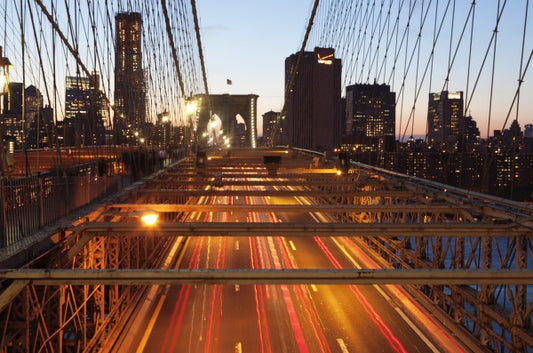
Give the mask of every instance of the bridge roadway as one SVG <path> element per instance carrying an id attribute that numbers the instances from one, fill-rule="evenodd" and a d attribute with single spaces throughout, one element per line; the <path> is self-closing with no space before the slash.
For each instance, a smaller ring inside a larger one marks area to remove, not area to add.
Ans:
<path id="1" fill-rule="evenodd" d="M 399 286 L 314 285 L 189 285 L 167 286 L 151 312 L 141 319 L 128 332 L 129 338 L 119 351 L 130 352 L 136 347 L 136 352 L 413 352 L 456 352 L 466 349 L 426 314 Z M 245 237 L 215 237 L 189 237 L 176 267 L 182 269 L 230 269 L 365 268 L 376 268 L 382 265 L 368 255 L 361 242 L 347 237 Z M 335 221 L 326 212 L 312 212 L 313 200 L 307 197 L 275 196 L 201 196 L 197 202 L 213 212 L 201 212 L 201 207 L 186 207 L 190 212 L 186 222 L 324 222 Z M 291 189 L 291 186 L 240 185 L 239 179 L 235 179 L 237 186 L 227 180 L 224 189 L 249 191 L 271 189 Z M 271 212 L 266 205 L 284 205 L 287 211 Z M 233 211 L 224 212 L 219 205 L 230 205 Z M 265 169 L 257 167 L 258 172 Z"/>
<path id="2" fill-rule="evenodd" d="M 0 350 L 19 352 L 343 352 L 457 352 L 480 351 L 525 352 L 533 345 L 533 336 L 529 328 L 533 277 L 530 258 L 533 209 L 528 206 L 354 163 L 341 176 L 337 175 L 334 162 L 314 157 L 300 151 L 233 150 L 231 157 L 220 151 L 211 151 L 207 166 L 196 166 L 188 159 L 120 193 L 111 202 L 96 207 L 49 239 L 58 251 L 42 254 L 24 269 L 1 269 L 0 318 L 4 328 Z M 153 226 L 143 225 L 139 219 L 148 212 L 157 214 L 160 220 Z M 283 156 L 279 165 L 263 165 L 263 155 Z M 498 296 L 512 290 L 513 296 Z"/>

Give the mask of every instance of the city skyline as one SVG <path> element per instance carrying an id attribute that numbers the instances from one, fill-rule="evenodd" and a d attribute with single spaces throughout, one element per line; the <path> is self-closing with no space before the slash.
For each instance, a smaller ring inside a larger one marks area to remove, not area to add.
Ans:
<path id="1" fill-rule="evenodd" d="M 228 1 L 223 4 L 210 0 L 202 0 L 197 3 L 210 93 L 258 94 L 258 118 L 268 111 L 280 111 L 283 104 L 283 59 L 300 49 L 312 2 L 307 0 L 294 0 L 289 3 L 279 0 L 266 3 L 255 1 L 246 2 Z M 479 122 L 481 136 L 485 138 L 495 130 L 501 130 L 509 111 L 510 115 L 505 127 L 515 118 L 516 103 L 511 107 L 518 78 L 521 37 L 513 34 L 522 32 L 523 5 L 507 4 L 498 29 L 498 46 L 493 101 L 489 110 L 491 49 L 478 85 L 478 93 L 465 114 L 470 115 Z M 449 87 L 443 87 L 445 80 L 442 76 L 448 65 L 448 52 L 442 49 L 434 64 L 441 72 L 436 72 L 431 88 L 424 82 L 414 110 L 412 97 L 401 98 L 398 87 L 391 86 L 391 90 L 397 92 L 398 97 L 396 137 L 408 138 L 411 128 L 405 125 L 413 114 L 415 136 L 425 135 L 427 97 L 429 92 L 450 91 L 466 91 L 464 71 L 467 65 L 464 52 L 468 50 L 468 42 L 465 38 L 457 53 L 455 66 L 450 75 Z M 478 56 L 470 81 L 474 81 L 474 74 L 481 62 L 494 27 L 496 5 L 479 4 L 476 9 L 476 30 L 473 50 Z M 16 38 L 20 38 L 16 24 L 15 8 L 8 7 L 3 9 L 9 20 L 8 27 L 0 28 L 6 34 L 2 40 L 6 54 L 13 64 L 10 77 L 13 82 L 20 82 L 22 62 Z M 521 98 L 519 120 L 524 125 L 533 121 L 533 102 Z M 35 43 L 28 26 L 26 39 L 28 43 L 26 67 L 37 64 L 32 47 Z M 33 70 L 26 75 L 26 84 L 32 83 L 45 93 L 38 70 Z M 102 73 L 102 88 L 113 99 L 113 84 L 105 78 L 112 74 L 112 70 L 106 69 Z M 75 64 L 63 65 L 64 74 L 58 77 L 58 88 L 61 93 L 65 77 L 74 75 Z M 527 97 L 533 89 L 529 79 L 531 73 L 529 68 L 521 89 L 521 97 Z M 469 6 L 461 5 L 456 8 L 456 27 L 461 26 Z M 531 50 L 529 39 L 533 31 L 530 24 L 526 30 L 525 60 Z M 143 8 L 127 8 L 120 3 L 111 3 L 115 14 L 121 10 L 136 11 Z M 175 122 L 183 124 L 183 112 L 170 109 Z M 318 30 L 327 20 L 319 16 L 315 22 L 314 29 Z M 343 79 L 345 85 L 367 83 L 362 80 Z M 319 41 L 312 35 L 306 49 L 311 50 Z M 432 36 L 432 27 L 427 25 L 424 33 L 426 40 Z M 155 114 L 166 109 L 156 107 L 151 114 L 151 120 L 155 121 Z M 456 28 L 452 44 L 457 44 L 460 32 Z M 383 79 L 381 74 L 376 81 L 380 84 L 390 84 Z M 90 54 L 83 52 L 83 60 L 92 61 Z M 262 123 L 258 120 L 258 135 L 262 135 Z M 487 122 L 489 111 L 492 115 L 490 129 Z M 63 9 L 59 9 L 58 17 L 66 16 Z M 414 95 L 411 86 L 404 94 Z M 443 40 L 443 46 L 448 48 L 449 40 Z M 61 105 L 63 99 L 60 94 L 56 100 Z M 418 4 L 413 11 L 420 12 Z M 81 44 L 80 52 L 87 50 Z M 417 36 L 414 29 L 410 35 Z M 89 69 L 100 68 L 87 65 Z M 420 67 L 425 62 L 422 56 Z M 58 112 L 60 119 L 62 113 L 60 108 Z M 429 53 L 426 43 L 424 50 Z M 376 78 L 369 76 L 370 82 Z M 71 58 L 62 61 L 71 62 Z M 12 34 L 8 41 L 7 34 Z M 402 52 L 399 59 L 406 53 Z"/>

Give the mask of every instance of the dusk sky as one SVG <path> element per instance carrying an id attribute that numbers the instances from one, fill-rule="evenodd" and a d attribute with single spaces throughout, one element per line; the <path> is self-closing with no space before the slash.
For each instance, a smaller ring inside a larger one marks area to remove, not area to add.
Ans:
<path id="1" fill-rule="evenodd" d="M 307 0 L 239 1 L 198 0 L 198 4 L 210 89 L 211 93 L 259 94 L 258 116 L 270 110 L 279 111 L 283 105 L 284 83 L 284 59 L 299 50 L 313 1 Z M 495 129 L 501 129 L 510 107 L 517 85 L 525 5 L 523 1 L 508 2 L 500 23 L 497 53 L 497 65 L 493 96 L 492 118 L 490 133 Z M 475 28 L 470 85 L 472 86 L 488 46 L 495 22 L 497 1 L 483 2 L 476 6 Z M 486 136 L 492 54 L 491 50 L 469 110 L 478 124 L 482 137 Z M 457 54 L 456 62 L 450 77 L 449 91 L 465 91 L 468 42 L 468 30 Z M 439 91 L 443 85 L 447 65 L 450 23 L 445 23 L 449 31 L 442 36 L 440 52 L 436 48 L 435 68 L 432 91 Z M 533 67 L 529 67 L 521 90 L 520 113 L 519 121 L 522 127 L 528 123 L 533 123 L 533 100 L 524 97 L 533 97 L 533 86 L 529 81 Z M 415 135 L 424 135 L 427 110 L 428 85 L 424 84 L 416 106 Z M 456 5 L 455 33 L 456 44 L 470 5 L 459 1 Z M 409 115 L 413 100 L 414 84 L 410 87 L 407 82 L 404 113 L 404 122 Z M 533 26 L 528 23 L 524 65 L 533 47 Z M 433 28 L 432 15 L 423 34 L 427 40 L 431 40 Z M 422 69 L 430 52 L 426 45 L 421 54 Z M 397 132 L 400 128 L 399 123 L 400 110 L 397 106 Z M 315 29 L 321 28 L 320 18 L 316 18 Z M 306 48 L 310 51 L 316 43 L 312 42 Z M 232 86 L 226 85 L 226 79 L 232 79 Z M 344 66 L 347 59 L 341 57 Z M 513 113 L 507 127 L 514 117 Z"/>
<path id="2" fill-rule="evenodd" d="M 258 132 L 262 134 L 262 114 L 270 110 L 280 111 L 283 105 L 284 85 L 284 62 L 286 57 L 300 50 L 313 0 L 198 0 L 197 5 L 210 93 L 258 94 Z M 306 50 L 312 50 L 314 46 L 333 46 L 343 65 L 343 84 L 366 83 L 388 83 L 397 94 L 396 124 L 397 135 L 405 131 L 410 132 L 405 123 L 410 116 L 414 116 L 414 135 L 424 135 L 427 116 L 427 100 L 430 92 L 439 92 L 444 86 L 450 51 L 458 42 L 471 2 L 461 1 L 454 2 L 456 7 L 453 38 L 450 38 L 451 16 L 447 16 L 443 26 L 443 31 L 435 50 L 431 88 L 428 74 L 420 81 L 426 64 L 429 60 L 434 29 L 435 6 L 440 17 L 447 2 L 385 0 L 373 2 L 338 2 L 346 4 L 371 4 L 391 6 L 391 23 L 399 3 L 414 4 L 412 24 L 407 47 L 411 56 L 424 7 L 430 6 L 428 19 L 422 32 L 420 63 L 414 55 L 402 92 L 402 79 L 406 54 L 404 49 L 398 52 L 395 79 L 390 79 L 393 51 L 388 52 L 386 73 L 376 78 L 374 73 L 360 70 L 350 77 L 345 69 L 358 51 L 348 47 L 357 41 L 355 35 L 339 49 L 327 41 L 331 38 L 319 39 L 319 34 L 331 16 L 322 7 L 317 16 Z M 526 2 L 516 0 L 499 3 L 506 6 L 498 30 L 496 65 L 494 78 L 492 107 L 489 108 L 493 52 L 489 44 L 494 29 L 498 0 L 477 2 L 470 79 L 471 89 L 479 71 L 479 82 L 468 111 L 477 122 L 482 137 L 486 137 L 487 130 L 501 129 L 508 114 L 507 128 L 516 115 L 516 106 L 512 102 L 516 91 L 521 60 L 524 70 L 533 48 L 533 25 L 529 22 L 526 29 L 526 44 L 522 55 L 521 48 Z M 8 21 L 0 24 L 0 36 L 4 51 L 14 65 L 11 71 L 11 81 L 22 81 L 22 69 L 25 65 L 26 83 L 37 85 L 44 94 L 43 74 L 38 69 L 37 51 L 29 14 L 25 16 L 27 51 L 26 65 L 22 64 L 20 47 L 19 2 L 8 1 L 0 5 L 0 16 Z M 176 87 L 170 51 L 160 51 L 158 44 L 169 47 L 166 41 L 152 45 L 150 41 L 165 39 L 164 22 L 157 13 L 144 20 L 146 33 L 145 44 L 152 53 L 145 53 L 144 60 L 152 56 L 166 60 L 164 71 L 152 73 L 156 78 L 153 82 L 165 81 L 162 92 L 172 91 L 165 99 L 171 102 L 184 101 L 178 95 Z M 84 44 L 86 31 L 80 30 L 80 54 L 90 69 L 97 68 L 102 74 L 102 83 L 111 100 L 113 96 L 113 31 L 109 28 L 99 31 L 101 65 L 94 65 L 92 51 L 83 52 L 92 45 L 92 37 Z M 51 54 L 51 45 L 41 44 L 46 75 L 50 76 L 51 58 L 56 59 L 59 77 L 57 100 L 60 105 L 64 98 L 64 76 L 75 74 L 76 66 L 67 50 L 63 46 Z M 450 73 L 449 91 L 466 91 L 469 33 L 468 25 Z M 527 69 L 521 91 L 519 110 L 519 124 L 533 123 L 533 87 L 531 80 L 533 66 L 532 62 Z M 150 14 L 159 3 L 122 1 L 110 1 L 108 11 L 97 11 L 102 16 L 106 13 L 112 16 L 119 11 L 136 11 Z M 61 8 L 58 12 L 58 25 L 66 35 L 71 36 L 65 10 Z M 41 13 L 44 31 L 39 41 L 50 44 L 51 27 Z M 168 108 L 169 102 L 164 102 L 153 110 L 171 109 L 178 123 L 184 121 L 178 108 Z M 405 26 L 407 9 L 403 9 L 399 30 L 400 36 Z M 419 79 L 419 95 L 415 102 L 415 76 Z M 97 20 L 101 26 L 114 21 L 102 17 Z M 324 8 L 336 2 L 324 0 L 320 2 Z M 204 89 L 190 89 L 187 93 L 202 93 Z M 359 26 L 359 22 L 350 21 L 347 26 Z M 38 13 L 37 5 L 32 2 L 29 6 Z M 384 55 L 381 51 L 376 62 L 383 61 Z M 152 92 L 152 100 L 159 102 L 159 97 Z M 86 27 L 90 24 L 83 19 L 79 24 Z M 87 16 L 83 7 L 80 12 L 82 18 Z M 492 115 L 490 127 L 488 123 L 489 109 Z M 483 70 L 479 70 L 487 52 Z M 104 7 L 104 2 L 97 2 L 98 6 Z M 51 78 L 47 82 L 50 93 Z M 227 85 L 227 79 L 232 80 L 232 85 Z M 379 49 L 385 48 L 385 39 Z M 50 1 L 44 4 L 50 9 Z"/>
<path id="3" fill-rule="evenodd" d="M 300 49 L 307 20 L 310 13 L 310 0 L 291 0 L 247 1 L 231 0 L 227 1 L 207 0 L 198 1 L 203 44 L 205 52 L 210 93 L 258 94 L 258 117 L 270 110 L 280 111 L 283 105 L 284 85 L 284 62 L 286 57 Z M 227 85 L 227 79 L 232 80 L 232 85 Z M 263 132 L 261 124 L 258 131 Z"/>

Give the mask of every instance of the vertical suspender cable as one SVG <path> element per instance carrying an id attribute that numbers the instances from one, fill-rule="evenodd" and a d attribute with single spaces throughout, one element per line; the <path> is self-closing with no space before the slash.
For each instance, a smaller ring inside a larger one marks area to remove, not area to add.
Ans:
<path id="1" fill-rule="evenodd" d="M 489 100 L 488 122 L 487 123 L 487 139 L 490 133 L 490 128 L 492 112 L 493 91 L 494 89 L 494 81 L 496 61 L 497 48 L 498 26 L 499 21 L 498 20 L 494 30 L 493 57 L 491 75 L 490 93 Z M 498 0 L 497 7 L 497 19 L 500 11 L 500 0 Z"/>
<path id="2" fill-rule="evenodd" d="M 475 10 L 476 0 L 473 0 L 471 5 L 472 7 L 472 15 L 471 26 L 470 35 L 469 52 L 468 57 L 467 74 L 467 78 L 465 96 L 465 102 L 468 102 L 469 98 L 470 73 L 471 69 L 472 53 L 473 40 L 474 32 L 475 14 Z M 466 116 L 468 112 L 466 110 L 466 105 L 464 108 L 464 115 Z"/>
<path id="3" fill-rule="evenodd" d="M 168 14 L 166 0 L 161 0 L 161 3 L 165 20 L 167 35 L 169 39 L 171 47 L 172 54 L 177 75 L 178 75 L 178 80 L 180 89 L 183 97 L 185 97 L 185 92 L 184 85 L 180 69 L 175 45 L 173 35 L 170 24 L 170 20 Z"/>
<path id="4" fill-rule="evenodd" d="M 204 56 L 203 54 L 203 50 L 200 33 L 199 24 L 196 6 L 196 0 L 191 0 L 191 3 L 194 20 L 195 30 L 198 48 L 200 59 L 201 65 L 202 75 L 204 86 L 205 93 L 207 97 L 209 105 L 209 92 L 206 73 Z"/>
<path id="5" fill-rule="evenodd" d="M 521 76 L 522 76 L 524 53 L 526 36 L 527 26 L 528 15 L 529 5 L 529 0 L 526 0 L 523 31 L 522 40 L 521 51 L 521 55 L 519 71 L 518 80 L 518 92 L 516 104 L 516 120 L 518 121 L 519 117 L 519 113 L 520 93 L 520 89 L 522 82 Z"/>

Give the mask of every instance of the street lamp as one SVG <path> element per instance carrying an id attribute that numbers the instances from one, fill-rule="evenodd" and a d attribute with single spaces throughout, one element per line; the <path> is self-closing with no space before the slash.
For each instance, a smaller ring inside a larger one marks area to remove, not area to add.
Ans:
<path id="1" fill-rule="evenodd" d="M 162 113 L 161 118 L 162 123 L 166 123 L 169 122 L 169 113 L 165 111 L 165 112 Z"/>
<path id="2" fill-rule="evenodd" d="M 189 116 L 190 115 L 194 114 L 197 110 L 197 105 L 196 101 L 192 100 L 194 101 L 188 101 L 186 108 L 186 112 Z"/>
<path id="3" fill-rule="evenodd" d="M 12 65 L 8 58 L 3 56 L 3 48 L 4 47 L 0 46 L 0 100 L 4 94 L 8 93 L 9 87 L 9 67 Z M 4 141 L 3 124 L 1 120 L 0 122 L 0 171 L 1 175 L 4 175 L 4 167 L 7 163 L 6 156 L 6 152 L 4 149 Z M 3 100 L 0 104 L 0 117 L 3 113 Z"/>
<path id="4" fill-rule="evenodd" d="M 156 224 L 158 220 L 158 214 L 153 212 L 149 212 L 151 213 L 147 213 L 141 216 L 141 219 L 144 224 L 148 226 L 152 226 Z"/>
<path id="5" fill-rule="evenodd" d="M 196 150 L 197 139 L 196 130 L 197 129 L 196 122 L 196 118 L 198 107 L 197 101 L 191 97 L 186 100 L 186 105 L 185 109 L 189 126 L 189 130 L 188 134 L 190 137 L 189 154 L 193 154 L 193 150 Z"/>
<path id="6" fill-rule="evenodd" d="M 12 66 L 12 65 L 8 58 L 3 56 L 3 48 L 4 47 L 0 46 L 0 83 L 1 91 L 0 91 L 2 94 L 7 93 L 8 89 L 9 79 L 9 67 Z"/>

